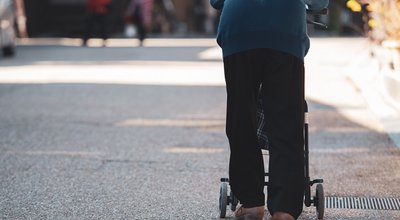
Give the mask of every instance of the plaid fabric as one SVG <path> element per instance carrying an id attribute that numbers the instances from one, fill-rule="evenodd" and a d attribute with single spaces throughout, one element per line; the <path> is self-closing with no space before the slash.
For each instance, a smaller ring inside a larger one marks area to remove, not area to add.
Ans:
<path id="1" fill-rule="evenodd" d="M 152 13 L 154 4 L 154 0 L 130 0 L 130 2 L 125 12 L 125 16 L 129 16 L 134 17 L 134 16 L 135 13 L 139 12 L 142 19 L 143 21 L 144 26 L 148 27 L 151 26 L 152 20 Z"/>
<path id="2" fill-rule="evenodd" d="M 266 132 L 266 124 L 265 120 L 264 113 L 262 106 L 261 85 L 259 91 L 257 101 L 257 135 L 259 144 L 261 149 L 269 150 L 268 149 L 269 142 L 268 144 L 268 138 Z"/>

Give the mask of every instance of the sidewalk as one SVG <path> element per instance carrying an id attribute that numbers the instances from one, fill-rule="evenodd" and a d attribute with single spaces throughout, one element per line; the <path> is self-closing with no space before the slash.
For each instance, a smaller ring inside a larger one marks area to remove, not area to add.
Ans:
<path id="1" fill-rule="evenodd" d="M 398 103 L 391 98 L 388 93 L 388 88 L 384 88 L 385 86 L 384 77 L 394 73 L 388 73 L 388 69 L 384 67 L 382 71 L 379 68 L 379 64 L 377 59 L 370 56 L 370 50 L 372 50 L 372 45 L 370 45 L 367 39 L 357 38 L 350 39 L 356 43 L 356 48 L 352 47 L 351 49 L 357 49 L 352 51 L 346 51 L 348 58 L 353 57 L 352 61 L 347 63 L 350 65 L 344 66 L 344 73 L 361 92 L 361 93 L 368 104 L 371 110 L 379 120 L 385 131 L 390 137 L 397 147 L 400 148 L 400 103 Z M 219 48 L 211 48 L 203 53 L 204 59 L 213 60 L 217 60 L 221 55 Z M 398 92 L 398 88 L 400 88 L 400 84 L 392 85 L 392 87 L 397 87 L 397 90 L 391 87 L 392 93 Z M 313 54 L 313 44 L 310 53 Z M 312 41 L 319 41 L 319 39 L 317 38 Z M 381 54 L 377 54 L 377 56 L 384 56 Z M 349 53 L 353 55 L 348 56 Z"/>
<path id="2" fill-rule="evenodd" d="M 365 51 L 348 67 L 347 75 L 358 88 L 369 105 L 370 108 L 383 125 L 385 131 L 390 137 L 397 147 L 400 148 L 400 103 L 393 99 L 393 94 L 399 96 L 398 92 L 400 87 L 400 85 L 398 81 L 400 73 L 390 70 L 385 66 L 380 66 L 379 61 L 379 56 L 385 56 L 385 54 L 379 53 L 379 50 L 373 50 L 377 57 L 374 58 L 370 56 L 370 51 L 373 49 L 366 39 L 364 43 L 365 47 Z M 391 78 L 393 79 L 390 83 L 385 82 Z"/>
<path id="3" fill-rule="evenodd" d="M 382 118 L 382 113 L 389 112 L 393 114 L 391 118 L 392 122 L 398 122 L 400 118 L 387 104 L 377 103 L 381 98 L 377 97 L 377 93 L 367 87 L 376 84 L 367 77 L 361 77 L 360 81 L 354 76 L 361 76 L 363 69 L 368 69 L 372 73 L 372 69 L 363 62 L 368 62 L 363 54 L 368 54 L 366 42 L 359 38 L 313 38 L 311 42 L 310 52 L 305 59 L 306 71 L 306 98 L 310 103 L 310 160 L 311 178 L 324 178 L 325 197 L 334 198 L 348 197 L 361 198 L 399 198 L 400 188 L 398 184 L 400 177 L 400 152 L 391 139 L 397 130 L 389 130 Z M 368 210 L 347 208 L 337 209 L 326 208 L 324 219 L 357 219 L 364 220 L 369 219 L 373 220 L 380 219 L 390 220 L 400 219 L 400 211 L 394 211 L 370 209 Z M 315 208 L 306 208 L 301 220 L 315 219 Z M 363 91 L 359 88 L 363 84 Z M 362 79 L 370 80 L 366 82 Z M 372 95 L 365 92 L 369 91 Z"/>

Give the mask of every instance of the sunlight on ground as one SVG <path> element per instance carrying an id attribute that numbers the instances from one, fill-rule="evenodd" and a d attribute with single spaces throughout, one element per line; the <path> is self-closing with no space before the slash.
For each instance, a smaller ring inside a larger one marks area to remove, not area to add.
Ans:
<path id="1" fill-rule="evenodd" d="M 171 148 L 167 148 L 163 150 L 167 153 L 174 153 L 178 154 L 182 153 L 197 154 L 210 154 L 221 153 L 225 151 L 225 149 L 221 148 L 204 148 L 186 147 L 175 147 Z"/>
<path id="2" fill-rule="evenodd" d="M 178 60 L 170 61 L 125 59 L 121 60 L 96 60 L 86 59 L 86 56 L 95 56 L 98 50 L 78 50 L 88 52 L 82 55 L 82 60 L 74 59 L 70 61 L 62 59 L 64 55 L 57 53 L 55 60 L 49 59 L 34 59 L 26 61 L 22 60 L 22 65 L 18 65 L 18 55 L 17 62 L 10 60 L 10 64 L 3 62 L 1 68 L 0 83 L 82 83 L 105 84 L 150 85 L 214 86 L 225 86 L 223 63 L 219 61 L 222 54 L 214 39 L 148 39 L 145 47 L 205 47 L 206 49 L 195 52 L 196 59 L 185 62 Z M 351 71 L 351 65 L 356 65 L 362 53 L 365 49 L 365 40 L 354 38 L 343 38 L 322 39 L 314 38 L 308 55 L 306 59 L 306 76 L 307 98 L 333 107 L 350 120 L 376 131 L 382 131 L 382 126 L 377 126 L 376 118 L 361 113 L 366 106 L 365 102 L 355 101 L 361 99 L 348 94 L 360 94 L 354 91 L 354 86 L 346 77 L 346 71 Z M 117 126 L 203 126 L 207 123 L 219 125 L 223 122 L 201 122 L 195 120 L 191 122 L 166 119 L 159 120 L 149 119 L 132 119 L 123 122 L 119 122 Z M 20 40 L 19 45 L 36 46 L 46 45 L 73 46 L 81 45 L 81 39 L 59 38 L 55 39 L 34 39 Z M 132 47 L 137 40 L 133 39 L 112 39 L 107 42 L 110 47 Z M 103 42 L 98 39 L 94 39 L 90 42 L 95 46 Z M 153 52 L 149 52 L 148 56 L 153 57 Z M 171 53 L 183 52 L 171 50 Z M 337 129 L 336 132 L 345 132 Z M 105 52 L 109 52 L 106 47 Z"/>
<path id="3" fill-rule="evenodd" d="M 312 148 L 311 147 L 310 152 L 314 153 L 329 154 L 343 154 L 360 153 L 367 153 L 371 151 L 371 149 L 367 148 L 361 148 L 363 147 L 357 148 L 345 147 L 347 148 L 339 148 L 335 149 L 329 148 L 330 149 L 316 148 Z"/>
<path id="4" fill-rule="evenodd" d="M 199 64 L 191 63 L 192 65 L 182 62 L 152 62 L 152 64 L 140 62 L 141 63 L 123 63 L 124 65 L 113 64 L 109 65 L 105 64 L 77 65 L 34 65 L 29 67 L 23 66 L 2 67 L 2 72 L 0 76 L 0 83 L 85 83 L 108 84 L 123 84 L 154 85 L 202 85 L 221 86 L 225 85 L 224 77 L 222 67 L 214 63 L 203 63 Z"/>
<path id="5" fill-rule="evenodd" d="M 158 126 L 173 127 L 207 127 L 222 126 L 225 124 L 225 120 L 219 120 L 187 119 L 150 119 L 139 118 L 135 119 L 129 119 L 119 122 L 118 121 L 115 125 L 120 127 L 141 126 L 155 126 L 160 127 Z"/>
<path id="6" fill-rule="evenodd" d="M 36 151 L 30 150 L 24 151 L 20 150 L 16 151 L 17 150 L 9 150 L 11 151 L 6 151 L 7 154 L 19 155 L 38 156 L 61 156 L 80 157 L 90 157 L 105 156 L 105 153 L 101 152 L 80 151 L 68 151 L 48 150 L 34 150 Z"/>
<path id="7" fill-rule="evenodd" d="M 217 46 L 217 41 L 213 38 L 199 38 L 195 39 L 185 38 L 176 38 L 172 39 L 156 38 L 152 38 L 150 39 L 146 39 L 144 43 L 144 47 L 213 47 Z M 41 46 L 48 45 L 71 46 L 82 46 L 82 40 L 78 38 L 29 38 L 27 39 L 18 39 L 18 45 L 28 45 Z M 108 39 L 106 42 L 107 47 L 134 47 L 139 46 L 139 41 L 135 38 L 123 38 L 119 39 Z M 103 39 L 91 39 L 87 42 L 89 47 L 103 47 Z"/>

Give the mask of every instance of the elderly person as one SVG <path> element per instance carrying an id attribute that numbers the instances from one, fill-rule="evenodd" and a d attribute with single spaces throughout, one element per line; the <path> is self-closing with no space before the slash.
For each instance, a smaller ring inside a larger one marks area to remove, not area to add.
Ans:
<path id="1" fill-rule="evenodd" d="M 143 45 L 143 41 L 147 36 L 147 30 L 151 27 L 152 19 L 152 13 L 154 2 L 153 0 L 130 0 L 129 4 L 125 13 L 126 20 L 129 22 L 133 22 L 136 26 L 138 31 L 138 37 L 140 41 L 140 45 Z"/>
<path id="2" fill-rule="evenodd" d="M 266 128 L 269 144 L 269 179 L 267 204 L 273 220 L 296 220 L 302 212 L 305 180 L 304 175 L 304 137 L 303 133 L 304 123 L 304 58 L 308 51 L 310 44 L 307 34 L 306 19 L 306 8 L 315 9 L 321 9 L 328 6 L 328 0 L 210 0 L 211 5 L 222 12 L 217 35 L 217 41 L 223 51 L 223 56 L 227 95 L 227 108 L 226 131 L 231 150 L 229 166 L 229 174 L 231 189 L 242 205 L 235 213 L 235 219 L 263 219 L 264 214 L 265 198 L 263 190 L 265 181 L 263 159 L 257 138 L 257 125 L 256 121 L 257 97 L 261 83 L 262 108 L 265 113 Z"/>
<path id="3" fill-rule="evenodd" d="M 86 26 L 85 33 L 83 39 L 83 45 L 86 46 L 89 39 L 89 38 L 93 37 L 94 33 L 94 29 L 95 30 L 99 29 L 101 37 L 103 40 L 103 45 L 104 47 L 108 38 L 108 16 L 110 12 L 112 1 L 110 0 L 87 0 L 86 5 L 86 11 L 87 15 L 86 20 Z"/>

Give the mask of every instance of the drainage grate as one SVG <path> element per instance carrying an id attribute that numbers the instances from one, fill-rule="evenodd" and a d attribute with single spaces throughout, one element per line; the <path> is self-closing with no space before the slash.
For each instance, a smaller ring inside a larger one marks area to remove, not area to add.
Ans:
<path id="1" fill-rule="evenodd" d="M 325 207 L 327 208 L 342 209 L 358 209 L 379 210 L 400 210 L 400 199 L 398 198 L 376 198 L 344 197 L 325 197 Z"/>

